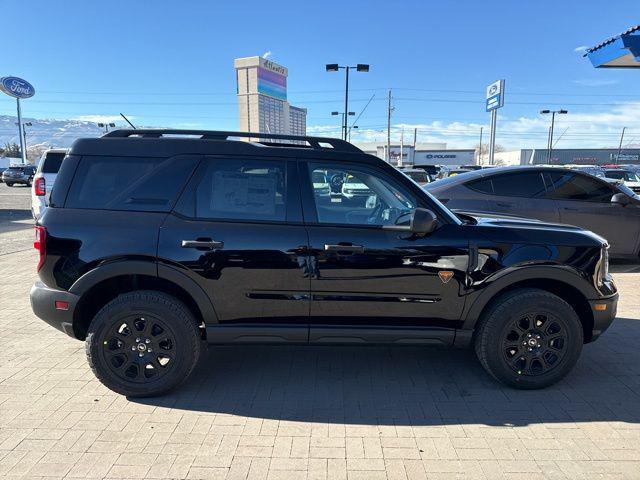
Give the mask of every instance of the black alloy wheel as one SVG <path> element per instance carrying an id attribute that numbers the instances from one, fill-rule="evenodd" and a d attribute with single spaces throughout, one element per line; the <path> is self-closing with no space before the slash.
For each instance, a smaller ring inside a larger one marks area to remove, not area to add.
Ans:
<path id="1" fill-rule="evenodd" d="M 567 351 L 567 329 L 563 326 L 563 322 L 551 313 L 543 312 L 532 312 L 513 321 L 505 329 L 502 340 L 504 360 L 518 375 L 534 376 L 544 374 L 559 366 Z"/>
<path id="2" fill-rule="evenodd" d="M 112 327 L 107 330 L 102 342 L 104 359 L 106 364 L 114 375 L 124 381 L 139 383 L 165 376 L 175 364 L 176 342 L 175 334 L 167 323 L 161 319 L 149 314 L 139 315 L 125 316 L 113 323 Z"/>
<path id="3" fill-rule="evenodd" d="M 201 353 L 202 343 L 200 327 L 193 314 L 181 301 L 166 293 L 148 290 L 142 290 L 122 294 L 106 304 L 91 321 L 86 339 L 86 350 L 88 362 L 97 378 L 108 388 L 118 393 L 132 397 L 144 397 L 160 395 L 176 387 L 188 377 L 197 363 Z"/>
<path id="4" fill-rule="evenodd" d="M 573 307 L 556 295 L 540 289 L 524 288 L 511 291 L 496 297 L 487 308 L 478 323 L 474 339 L 476 355 L 487 372 L 500 382 L 512 387 L 526 389 L 535 389 L 547 387 L 564 377 L 573 367 L 579 358 L 583 345 L 584 333 L 580 320 Z"/>

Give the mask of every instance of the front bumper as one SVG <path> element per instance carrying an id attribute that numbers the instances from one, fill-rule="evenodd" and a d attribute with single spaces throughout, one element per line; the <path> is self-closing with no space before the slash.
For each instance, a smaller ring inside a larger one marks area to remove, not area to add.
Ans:
<path id="1" fill-rule="evenodd" d="M 594 323 L 592 332 L 591 341 L 595 340 L 610 327 L 617 314 L 618 295 L 617 293 L 609 297 L 592 300 L 589 300 L 594 319 Z"/>
<path id="2" fill-rule="evenodd" d="M 73 325 L 73 321 L 74 311 L 79 299 L 79 297 L 66 291 L 49 288 L 41 282 L 36 282 L 32 287 L 30 293 L 30 300 L 32 309 L 36 316 L 43 320 L 50 325 L 72 337 L 77 338 L 74 332 Z M 67 302 L 69 306 L 67 310 L 60 310 L 55 308 L 55 301 L 60 301 Z"/>

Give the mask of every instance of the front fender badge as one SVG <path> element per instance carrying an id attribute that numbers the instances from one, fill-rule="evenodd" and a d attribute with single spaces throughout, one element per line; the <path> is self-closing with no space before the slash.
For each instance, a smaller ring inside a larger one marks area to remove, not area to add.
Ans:
<path id="1" fill-rule="evenodd" d="M 449 270 L 438 271 L 438 275 L 441 280 L 444 284 L 448 283 L 450 281 L 454 274 L 454 272 Z"/>

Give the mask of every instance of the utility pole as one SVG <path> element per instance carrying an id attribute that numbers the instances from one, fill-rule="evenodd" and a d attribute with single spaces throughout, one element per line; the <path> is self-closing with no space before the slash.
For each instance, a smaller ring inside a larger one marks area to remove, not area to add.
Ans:
<path id="1" fill-rule="evenodd" d="M 621 153 L 622 145 L 626 128 L 627 127 L 623 127 L 620 139 L 618 151 L 617 156 L 615 162 L 615 164 L 618 164 Z"/>
<path id="2" fill-rule="evenodd" d="M 391 115 L 392 111 L 391 100 L 392 96 L 391 89 L 389 89 L 388 94 L 388 113 L 387 118 L 387 144 L 386 161 L 391 164 L 390 146 L 391 148 Z"/>
<path id="3" fill-rule="evenodd" d="M 482 165 L 482 152 L 483 132 L 483 128 L 481 125 L 480 132 L 479 148 L 478 159 L 478 164 L 481 165 Z"/>
<path id="4" fill-rule="evenodd" d="M 415 164 L 416 147 L 417 143 L 417 128 L 414 128 L 413 150 L 412 163 L 414 166 Z"/>

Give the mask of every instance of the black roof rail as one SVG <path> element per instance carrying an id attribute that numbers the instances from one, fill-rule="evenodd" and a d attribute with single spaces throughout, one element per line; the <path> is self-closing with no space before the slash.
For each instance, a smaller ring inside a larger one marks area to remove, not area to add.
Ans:
<path id="1" fill-rule="evenodd" d="M 262 133 L 252 132 L 239 132 L 181 129 L 139 129 L 121 129 L 113 130 L 103 135 L 102 138 L 125 138 L 129 137 L 156 138 L 179 136 L 190 136 L 205 140 L 231 140 L 235 137 L 254 139 L 256 140 L 251 142 L 270 147 L 309 148 L 320 150 L 328 150 L 363 153 L 361 149 L 342 139 L 320 137 Z M 287 143 L 268 141 L 266 140 L 287 140 L 299 143 Z"/>

